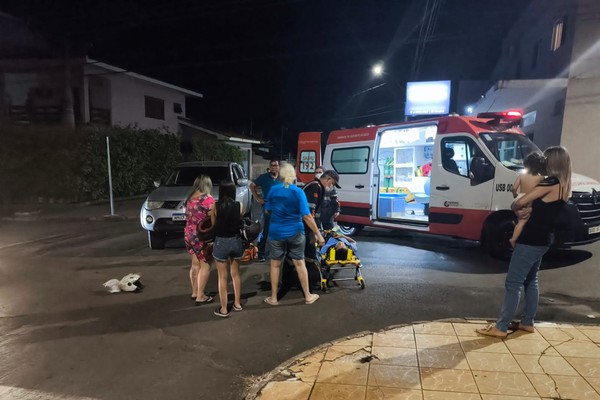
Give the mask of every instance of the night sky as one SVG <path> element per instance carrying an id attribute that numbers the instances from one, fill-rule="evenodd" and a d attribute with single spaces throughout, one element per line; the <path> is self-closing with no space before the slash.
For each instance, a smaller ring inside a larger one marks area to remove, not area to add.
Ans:
<path id="1" fill-rule="evenodd" d="M 72 53 L 81 54 L 203 93 L 205 98 L 188 104 L 188 115 L 214 128 L 250 134 L 258 138 L 278 140 L 282 129 L 292 141 L 299 130 L 323 130 L 402 120 L 405 82 L 410 80 L 465 79 L 487 79 L 501 50 L 501 38 L 529 2 L 521 0 L 348 0 L 344 1 L 294 0 L 225 0 L 209 1 L 187 0 L 147 1 L 140 0 L 66 1 L 7 0 L 3 2 L 0 10 L 18 16 L 50 37 L 60 46 L 68 42 Z M 385 76 L 373 78 L 369 69 L 379 60 L 385 63 Z M 423 57 L 416 57 L 419 48 Z"/>

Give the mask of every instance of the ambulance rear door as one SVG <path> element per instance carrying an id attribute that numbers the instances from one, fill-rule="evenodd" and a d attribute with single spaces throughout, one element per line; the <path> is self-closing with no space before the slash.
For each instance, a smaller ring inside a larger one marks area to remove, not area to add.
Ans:
<path id="1" fill-rule="evenodd" d="M 307 183 L 315 179 L 315 168 L 321 165 L 321 150 L 322 132 L 300 132 L 298 140 L 298 146 L 296 172 L 298 180 L 298 186 L 302 186 Z"/>

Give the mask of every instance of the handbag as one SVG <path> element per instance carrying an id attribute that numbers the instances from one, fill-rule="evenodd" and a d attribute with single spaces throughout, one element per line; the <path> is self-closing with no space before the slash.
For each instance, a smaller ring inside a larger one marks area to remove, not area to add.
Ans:
<path id="1" fill-rule="evenodd" d="M 197 236 L 200 241 L 207 243 L 213 241 L 215 237 L 214 227 L 212 224 L 211 217 L 207 215 L 203 220 L 198 223 L 197 228 Z"/>
<path id="2" fill-rule="evenodd" d="M 240 235 L 242 239 L 246 243 L 251 243 L 257 239 L 262 230 L 262 226 L 258 220 L 254 221 L 247 217 L 242 219 L 242 222 L 240 230 Z"/>

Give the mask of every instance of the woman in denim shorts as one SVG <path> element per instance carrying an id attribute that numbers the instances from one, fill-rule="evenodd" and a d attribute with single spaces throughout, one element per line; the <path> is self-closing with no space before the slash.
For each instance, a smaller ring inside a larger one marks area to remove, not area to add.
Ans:
<path id="1" fill-rule="evenodd" d="M 244 250 L 240 233 L 243 211 L 243 205 L 235 200 L 236 194 L 236 188 L 234 183 L 230 181 L 222 181 L 219 187 L 219 199 L 212 207 L 210 213 L 215 235 L 213 254 L 217 267 L 220 305 L 213 313 L 220 317 L 229 317 L 229 312 L 227 306 L 227 290 L 228 278 L 227 265 L 230 261 L 234 293 L 233 311 L 243 311 L 240 303 L 241 283 L 239 272 L 239 261 L 243 256 Z"/>
<path id="2" fill-rule="evenodd" d="M 279 175 L 282 183 L 271 188 L 267 197 L 264 209 L 271 214 L 267 245 L 269 250 L 271 286 L 271 296 L 263 300 L 270 305 L 278 305 L 277 296 L 281 263 L 283 258 L 287 253 L 292 260 L 305 296 L 305 304 L 312 304 L 318 299 L 320 295 L 310 293 L 308 275 L 304 259 L 305 238 L 303 220 L 315 234 L 317 241 L 320 245 L 324 245 L 324 240 L 311 214 L 306 197 L 303 191 L 293 184 L 296 179 L 294 168 L 291 164 L 284 163 L 280 168 Z"/>

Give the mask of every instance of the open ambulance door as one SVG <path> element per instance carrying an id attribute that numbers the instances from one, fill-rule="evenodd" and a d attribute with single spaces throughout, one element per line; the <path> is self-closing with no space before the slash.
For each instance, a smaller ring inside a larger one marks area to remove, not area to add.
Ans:
<path id="1" fill-rule="evenodd" d="M 296 169 L 296 173 L 298 180 L 298 186 L 302 186 L 307 183 L 315 179 L 315 171 L 317 167 L 321 165 L 321 144 L 322 132 L 300 132 L 298 139 L 298 147 Z"/>
<path id="2" fill-rule="evenodd" d="M 374 143 L 378 128 L 372 126 L 331 132 L 325 149 L 324 160 L 325 169 L 333 169 L 339 174 L 341 188 L 336 190 L 341 206 L 341 213 L 336 220 L 343 233 L 351 235 L 366 225 L 371 225 L 371 203 Z"/>

